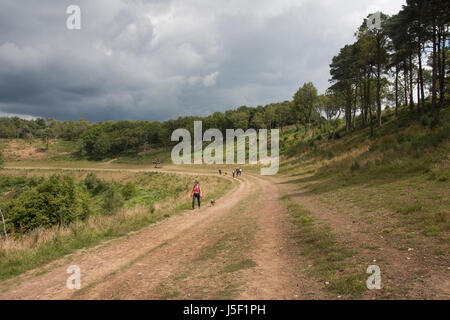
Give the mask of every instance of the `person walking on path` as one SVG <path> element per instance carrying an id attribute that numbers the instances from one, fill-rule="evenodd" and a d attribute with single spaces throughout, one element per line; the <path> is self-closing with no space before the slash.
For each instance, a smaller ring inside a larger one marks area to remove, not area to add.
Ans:
<path id="1" fill-rule="evenodd" d="M 199 210 L 201 205 L 201 204 L 202 190 L 197 180 L 195 180 L 195 183 L 190 195 L 193 199 L 192 206 L 192 210 L 196 209 L 195 208 L 195 201 L 197 198 Z"/>

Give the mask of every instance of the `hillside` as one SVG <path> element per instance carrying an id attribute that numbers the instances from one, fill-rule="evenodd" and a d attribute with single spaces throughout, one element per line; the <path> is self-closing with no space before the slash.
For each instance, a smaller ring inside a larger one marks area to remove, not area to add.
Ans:
<path id="1" fill-rule="evenodd" d="M 442 122 L 433 128 L 429 126 L 426 116 L 411 115 L 405 110 L 401 110 L 398 121 L 392 111 L 388 110 L 383 113 L 384 124 L 370 139 L 370 128 L 360 129 L 348 134 L 342 128 L 337 130 L 336 138 L 329 139 L 321 132 L 312 139 L 298 141 L 304 132 L 293 129 L 283 136 L 283 152 L 285 156 L 280 173 L 288 179 L 289 184 L 282 184 L 280 188 L 285 191 L 285 204 L 298 231 L 299 246 L 302 254 L 309 257 L 313 274 L 330 284 L 330 291 L 358 295 L 365 291 L 365 269 L 369 263 L 382 266 L 382 272 L 389 275 L 383 277 L 384 292 L 378 297 L 390 298 L 399 296 L 413 298 L 433 297 L 438 291 L 448 297 L 448 281 L 441 281 L 447 277 L 450 252 L 450 140 L 450 109 L 441 109 Z"/>

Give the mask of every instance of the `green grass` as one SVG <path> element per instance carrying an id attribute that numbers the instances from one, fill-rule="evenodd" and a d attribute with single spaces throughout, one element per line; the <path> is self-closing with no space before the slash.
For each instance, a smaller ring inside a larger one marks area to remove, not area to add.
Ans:
<path id="1" fill-rule="evenodd" d="M 313 265 L 310 273 L 322 281 L 330 283 L 327 289 L 338 294 L 353 297 L 360 297 L 366 289 L 365 282 L 365 278 L 360 275 L 357 270 L 353 269 L 347 260 L 354 255 L 354 251 L 340 246 L 336 239 L 335 234 L 331 231 L 330 227 L 317 221 L 312 217 L 311 213 L 288 196 L 282 198 L 290 217 L 297 229 L 297 237 L 301 253 L 313 261 Z M 345 270 L 344 274 L 340 271 Z"/>
<path id="2" fill-rule="evenodd" d="M 280 173 L 297 177 L 295 182 L 308 190 L 310 194 L 330 203 L 341 201 L 355 205 L 362 211 L 375 212 L 384 209 L 391 212 L 393 221 L 409 231 L 419 231 L 426 235 L 444 238 L 450 232 L 450 199 L 447 192 L 450 188 L 450 169 L 448 159 L 450 152 L 450 108 L 441 110 L 441 124 L 433 128 L 423 126 L 415 115 L 410 115 L 407 110 L 402 110 L 398 121 L 393 115 L 392 111 L 383 112 L 384 123 L 381 128 L 377 128 L 374 139 L 369 137 L 369 128 L 359 129 L 348 134 L 343 133 L 339 140 L 325 140 L 297 141 L 285 137 L 286 145 L 283 149 L 296 148 L 296 156 L 282 160 Z M 292 132 L 285 135 L 293 136 Z"/>
<path id="3" fill-rule="evenodd" d="M 336 280 L 331 283 L 329 290 L 334 292 L 338 294 L 342 294 L 344 295 L 357 297 L 361 295 L 361 293 L 367 290 L 366 284 L 367 274 L 358 274 L 347 276 L 341 279 Z"/>
<path id="4" fill-rule="evenodd" d="M 235 263 L 231 264 L 227 266 L 224 268 L 224 272 L 228 272 L 231 273 L 242 270 L 256 267 L 258 265 L 253 260 L 249 259 L 245 259 Z"/>

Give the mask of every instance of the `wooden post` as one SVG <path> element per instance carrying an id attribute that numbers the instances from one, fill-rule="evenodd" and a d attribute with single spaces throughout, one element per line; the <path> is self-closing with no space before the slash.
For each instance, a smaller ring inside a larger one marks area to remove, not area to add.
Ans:
<path id="1" fill-rule="evenodd" d="M 6 241 L 7 239 L 8 241 L 8 234 L 7 236 L 5 221 L 4 216 L 0 208 L 0 214 L 2 218 L 3 229 Z"/>

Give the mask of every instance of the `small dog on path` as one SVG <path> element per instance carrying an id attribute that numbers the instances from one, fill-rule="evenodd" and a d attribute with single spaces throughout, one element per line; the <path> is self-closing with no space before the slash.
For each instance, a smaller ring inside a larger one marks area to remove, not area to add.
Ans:
<path id="1" fill-rule="evenodd" d="M 216 200 L 211 200 L 211 206 L 215 206 L 216 202 Z"/>

